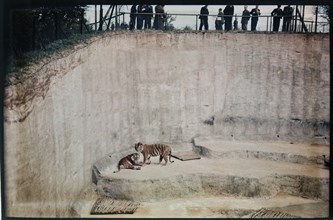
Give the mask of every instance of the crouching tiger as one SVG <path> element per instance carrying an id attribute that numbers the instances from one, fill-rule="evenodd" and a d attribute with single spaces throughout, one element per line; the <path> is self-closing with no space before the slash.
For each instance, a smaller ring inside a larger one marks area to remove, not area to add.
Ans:
<path id="1" fill-rule="evenodd" d="M 116 171 L 114 171 L 114 173 L 119 172 L 121 168 L 126 169 L 140 170 L 142 168 L 139 166 L 142 166 L 138 161 L 140 157 L 140 154 L 138 153 L 134 153 L 129 155 L 128 155 L 120 160 L 117 165 L 118 170 Z"/>
<path id="2" fill-rule="evenodd" d="M 150 158 L 152 156 L 160 156 L 159 161 L 159 165 L 162 161 L 163 158 L 165 161 L 165 165 L 166 165 L 168 161 L 168 156 L 171 163 L 175 161 L 171 161 L 171 150 L 170 146 L 163 144 L 150 144 L 152 145 L 143 144 L 140 142 L 136 144 L 135 145 L 135 150 L 142 153 L 144 158 L 142 165 L 143 163 L 143 165 L 148 161 L 147 165 L 151 163 Z"/>

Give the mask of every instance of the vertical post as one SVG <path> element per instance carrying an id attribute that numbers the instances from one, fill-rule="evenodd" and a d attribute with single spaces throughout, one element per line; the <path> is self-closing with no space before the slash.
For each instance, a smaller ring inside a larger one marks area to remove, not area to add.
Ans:
<path id="1" fill-rule="evenodd" d="M 266 20 L 266 30 L 268 33 L 269 21 L 269 17 L 267 15 Z"/>
<path id="2" fill-rule="evenodd" d="M 97 31 L 97 6 L 95 3 L 95 31 Z"/>
<path id="3" fill-rule="evenodd" d="M 296 5 L 295 10 L 296 8 L 295 13 L 296 11 L 295 16 L 295 23 L 294 32 L 297 32 L 297 17 L 298 5 Z"/>
<path id="4" fill-rule="evenodd" d="M 302 17 L 301 15 L 304 25 L 302 25 L 302 33 L 303 31 L 308 32 L 306 30 L 308 29 L 306 28 L 304 20 L 305 16 L 305 5 L 303 5 L 302 10 L 302 14 L 303 12 Z"/>
<path id="5" fill-rule="evenodd" d="M 313 32 L 317 33 L 317 29 L 318 17 L 318 5 L 315 10 L 315 31 Z"/>
<path id="6" fill-rule="evenodd" d="M 272 16 L 268 17 L 270 18 L 270 22 L 269 31 L 272 31 Z"/>
<path id="7" fill-rule="evenodd" d="M 196 32 L 198 29 L 198 15 L 196 15 Z"/>
<path id="8" fill-rule="evenodd" d="M 115 16 L 115 28 L 117 31 L 118 27 L 118 8 L 116 4 L 115 7 L 115 13 L 116 11 Z"/>
<path id="9" fill-rule="evenodd" d="M 103 21 L 103 8 L 101 4 L 100 6 L 100 16 L 99 25 L 99 29 L 97 30 L 102 31 Z"/>
<path id="10" fill-rule="evenodd" d="M 302 5 L 300 5 L 298 11 L 299 21 L 301 21 L 302 13 L 301 14 L 302 9 Z M 299 32 L 303 32 L 303 26 L 301 23 L 301 26 L 299 30 Z"/>

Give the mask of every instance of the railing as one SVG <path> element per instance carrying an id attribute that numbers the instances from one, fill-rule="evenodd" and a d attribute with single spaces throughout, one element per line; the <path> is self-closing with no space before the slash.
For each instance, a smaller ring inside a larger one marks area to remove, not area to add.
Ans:
<path id="1" fill-rule="evenodd" d="M 171 30 L 185 30 L 183 29 L 192 30 L 198 30 L 200 23 L 199 14 L 166 13 L 168 14 L 164 14 L 168 19 L 175 18 L 176 20 L 172 22 L 168 21 L 164 22 L 164 29 Z M 130 13 L 128 12 L 120 12 L 118 15 L 107 18 L 103 20 L 103 30 L 109 30 L 111 19 L 115 27 L 110 30 L 126 29 L 129 27 Z M 260 15 L 259 17 L 256 31 L 264 31 L 269 32 L 273 31 L 273 16 L 269 15 Z M 317 32 L 329 32 L 329 26 L 327 22 L 319 22 L 315 23 L 315 21 L 303 21 L 306 27 L 308 32 L 314 33 L 316 29 L 315 26 L 317 25 Z M 292 18 L 288 32 L 306 32 L 299 18 L 300 17 L 292 16 Z M 217 15 L 208 15 L 209 30 L 215 30 L 215 20 L 217 17 Z M 236 30 L 241 30 L 241 20 L 242 16 L 238 16 L 224 15 L 224 18 L 228 17 L 232 17 L 232 28 L 234 31 L 234 22 L 237 17 L 238 23 L 238 29 Z M 150 13 L 136 13 L 136 15 L 153 15 L 154 18 L 156 14 L 157 16 L 162 14 Z M 249 20 L 247 30 L 250 30 L 252 17 L 251 15 Z M 280 21 L 279 31 L 282 31 L 283 19 L 282 17 Z M 178 23 L 177 27 L 173 27 L 173 23 Z M 97 22 L 88 24 L 89 25 L 94 26 Z"/>

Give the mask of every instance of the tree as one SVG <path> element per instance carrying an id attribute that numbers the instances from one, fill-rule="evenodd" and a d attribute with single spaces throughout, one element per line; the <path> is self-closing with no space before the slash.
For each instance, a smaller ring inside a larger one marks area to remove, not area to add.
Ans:
<path id="1" fill-rule="evenodd" d="M 176 19 L 177 18 L 170 15 L 166 14 L 166 18 L 165 27 L 166 30 L 173 30 L 175 29 L 173 24 L 171 23 L 174 22 Z"/>
<path id="2" fill-rule="evenodd" d="M 321 5 L 313 7 L 313 14 L 318 16 L 318 24 L 319 28 L 321 26 L 325 31 L 325 27 L 329 25 L 330 23 L 330 18 L 332 14 L 332 10 L 330 6 L 331 5 Z"/>
<path id="3" fill-rule="evenodd" d="M 16 10 L 18 11 L 13 11 L 11 17 L 11 38 L 10 36 L 11 42 L 11 50 L 15 55 L 19 55 L 20 54 L 24 51 L 32 50 L 33 48 L 33 41 L 32 43 L 33 35 L 33 30 L 32 26 L 33 22 L 33 14 L 31 11 L 25 10 Z"/>
<path id="4" fill-rule="evenodd" d="M 50 43 L 58 39 L 65 38 L 74 33 L 79 33 L 82 28 L 82 24 L 84 24 L 88 21 L 83 17 L 87 6 L 73 6 L 71 7 L 64 7 L 60 8 L 50 7 L 42 7 L 30 10 L 17 10 L 12 12 L 11 27 L 11 40 L 12 38 L 11 47 L 14 52 L 14 55 L 19 56 L 21 53 L 32 50 L 45 47 L 45 45 Z"/>
<path id="5" fill-rule="evenodd" d="M 328 5 L 322 5 L 318 6 L 318 15 L 329 23 L 330 21 L 330 16 L 332 15 L 332 11 L 330 6 Z"/>

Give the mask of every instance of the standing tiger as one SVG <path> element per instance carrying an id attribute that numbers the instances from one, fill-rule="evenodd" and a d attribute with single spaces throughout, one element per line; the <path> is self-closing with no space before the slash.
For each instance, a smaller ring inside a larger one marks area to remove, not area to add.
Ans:
<path id="1" fill-rule="evenodd" d="M 138 161 L 140 157 L 140 154 L 138 153 L 135 153 L 128 155 L 120 160 L 118 163 L 117 168 L 119 169 L 116 171 L 114 171 L 114 173 L 119 172 L 121 168 L 126 169 L 140 170 L 142 165 L 141 164 L 140 165 Z"/>
<path id="2" fill-rule="evenodd" d="M 169 155 L 169 160 L 171 163 L 175 161 L 171 161 L 171 150 L 170 146 L 163 144 L 150 144 L 152 145 L 143 144 L 140 142 L 136 144 L 135 145 L 135 150 L 142 153 L 144 158 L 142 165 L 143 163 L 143 165 L 148 161 L 147 165 L 151 163 L 150 158 L 152 156 L 160 156 L 159 161 L 159 165 L 161 162 L 163 158 L 165 161 L 165 165 L 166 165 L 168 161 L 168 157 Z"/>

